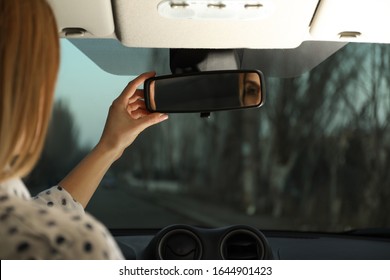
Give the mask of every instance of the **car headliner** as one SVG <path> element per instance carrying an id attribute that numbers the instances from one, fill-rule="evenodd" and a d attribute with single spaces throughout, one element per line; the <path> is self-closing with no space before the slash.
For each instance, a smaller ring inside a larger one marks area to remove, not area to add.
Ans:
<path id="1" fill-rule="evenodd" d="M 147 69 L 141 69 L 134 59 L 147 61 L 152 47 L 161 49 L 161 54 L 167 56 L 169 48 L 245 49 L 241 68 L 252 68 L 261 69 L 267 76 L 288 77 L 297 76 L 311 69 L 320 63 L 348 42 L 361 42 L 390 43 L 390 34 L 387 30 L 390 20 L 386 12 L 390 10 L 390 2 L 381 0 L 364 1 L 360 0 L 297 0 L 293 1 L 273 0 L 249 0 L 240 2 L 257 3 L 262 5 L 260 9 L 268 9 L 269 13 L 259 19 L 243 20 L 232 18 L 219 18 L 197 19 L 193 18 L 177 19 L 168 18 L 158 12 L 158 5 L 167 0 L 66 0 L 47 0 L 53 8 L 58 24 L 60 36 L 66 38 L 85 38 L 72 42 L 98 65 L 108 72 L 121 75 L 135 75 Z M 200 2 L 228 4 L 238 0 L 209 1 L 205 0 L 189 0 L 183 1 L 173 0 L 169 3 L 188 3 L 189 7 L 180 9 L 191 9 L 193 3 Z M 101 40 L 92 44 L 87 38 L 97 39 L 110 38 L 114 40 Z M 147 64 L 155 68 L 166 66 Z M 221 9 L 216 9 L 215 14 L 219 13 Z"/>

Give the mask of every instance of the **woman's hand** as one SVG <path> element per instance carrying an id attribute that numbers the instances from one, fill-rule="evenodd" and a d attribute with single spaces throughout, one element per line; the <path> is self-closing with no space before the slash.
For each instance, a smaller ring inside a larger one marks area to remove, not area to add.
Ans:
<path id="1" fill-rule="evenodd" d="M 154 73 L 146 73 L 141 75 L 127 85 L 120 96 L 111 105 L 103 133 L 98 145 L 58 184 L 64 188 L 78 201 L 85 207 L 94 193 L 104 175 L 114 161 L 120 157 L 124 151 L 144 129 L 167 119 L 168 115 L 157 113 L 151 113 L 147 111 L 145 107 L 143 91 L 137 89 L 146 79 L 155 75 Z"/>
<path id="2" fill-rule="evenodd" d="M 147 79 L 154 76 L 155 72 L 149 72 L 141 75 L 129 83 L 118 98 L 114 100 L 109 110 L 109 112 L 103 133 L 97 147 L 116 153 L 116 159 L 120 157 L 125 149 L 130 145 L 143 130 L 150 126 L 161 122 L 167 119 L 169 115 L 158 113 L 150 113 L 145 107 L 143 90 L 136 89 Z"/>

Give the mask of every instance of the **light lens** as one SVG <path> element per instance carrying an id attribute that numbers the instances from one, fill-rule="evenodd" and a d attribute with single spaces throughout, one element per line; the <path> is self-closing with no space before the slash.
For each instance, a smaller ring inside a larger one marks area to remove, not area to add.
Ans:
<path id="1" fill-rule="evenodd" d="M 203 20 L 220 19 L 227 20 L 225 19 L 240 20 L 256 20 L 268 18 L 274 11 L 274 6 L 272 1 L 268 0 L 227 0 L 221 1 L 199 0 L 176 1 L 172 0 L 166 0 L 159 3 L 158 7 L 158 11 L 161 16 L 171 19 L 182 19 Z"/>

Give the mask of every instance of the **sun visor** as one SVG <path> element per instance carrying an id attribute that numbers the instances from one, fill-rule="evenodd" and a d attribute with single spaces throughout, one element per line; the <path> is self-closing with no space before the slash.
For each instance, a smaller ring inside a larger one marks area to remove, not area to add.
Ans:
<path id="1" fill-rule="evenodd" d="M 390 7 L 390 1 L 384 0 L 372 0 L 368 1 L 356 0 L 328 0 L 321 1 L 313 19 L 310 30 L 311 38 L 314 40 L 339 41 L 359 42 L 380 43 L 390 43 L 390 31 L 389 33 L 390 19 L 389 15 Z"/>
<path id="2" fill-rule="evenodd" d="M 114 37 L 114 31 L 115 29 L 112 10 L 111 1 L 107 0 L 47 0 L 50 5 L 51 6 L 56 18 L 59 31 L 61 37 L 96 37 L 100 38 L 105 37 Z"/>

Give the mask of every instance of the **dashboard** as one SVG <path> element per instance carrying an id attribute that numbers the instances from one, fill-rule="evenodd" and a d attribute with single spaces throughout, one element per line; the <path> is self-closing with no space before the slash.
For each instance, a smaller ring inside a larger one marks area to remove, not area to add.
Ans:
<path id="1" fill-rule="evenodd" d="M 390 259 L 390 239 L 383 237 L 371 237 L 348 234 L 276 231 L 262 231 L 252 227 L 243 225 L 237 225 L 220 228 L 203 228 L 186 225 L 172 225 L 160 230 L 111 230 L 126 259 L 133 260 L 147 260 L 151 259 L 172 260 L 208 259 L 215 260 L 221 259 L 242 260 L 268 260 L 272 259 L 281 260 L 385 260 Z"/>

